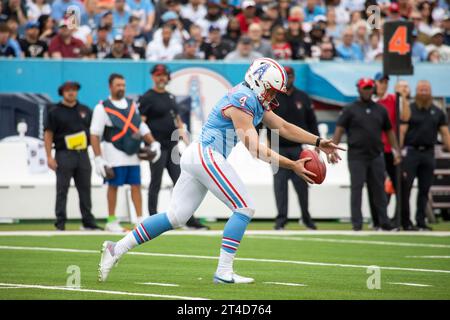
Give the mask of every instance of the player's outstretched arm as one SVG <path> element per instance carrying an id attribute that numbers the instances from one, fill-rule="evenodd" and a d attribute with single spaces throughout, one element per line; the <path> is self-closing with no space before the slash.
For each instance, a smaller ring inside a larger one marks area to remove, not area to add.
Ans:
<path id="1" fill-rule="evenodd" d="M 265 112 L 263 119 L 263 123 L 272 130 L 279 130 L 279 135 L 287 139 L 298 143 L 307 144 L 315 146 L 317 141 L 319 137 L 297 126 L 286 121 L 277 115 L 273 112 Z M 330 139 L 321 139 L 318 148 L 322 151 L 326 153 L 328 161 L 334 163 L 341 159 L 338 154 L 337 150 L 345 151 L 345 149 L 337 145 Z M 334 161 L 330 161 L 330 159 L 335 159 Z"/>
<path id="2" fill-rule="evenodd" d="M 314 183 L 311 177 L 315 177 L 315 174 L 305 169 L 304 164 L 312 158 L 304 158 L 300 160 L 294 161 L 280 155 L 266 146 L 259 143 L 259 138 L 256 130 L 253 124 L 253 117 L 237 108 L 229 108 L 224 111 L 226 116 L 230 118 L 232 121 L 239 139 L 241 140 L 252 155 L 270 164 L 277 164 L 281 167 L 293 170 L 298 175 L 306 181 L 310 183 Z"/>

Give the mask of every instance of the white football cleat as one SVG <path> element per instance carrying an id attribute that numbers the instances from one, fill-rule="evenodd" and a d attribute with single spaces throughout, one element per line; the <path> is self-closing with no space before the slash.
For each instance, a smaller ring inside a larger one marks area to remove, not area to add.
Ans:
<path id="1" fill-rule="evenodd" d="M 214 276 L 213 281 L 216 284 L 246 284 L 253 283 L 254 279 L 252 278 L 240 276 L 233 272 L 229 272 L 231 273 L 222 274 L 220 275 L 216 273 Z"/>
<path id="2" fill-rule="evenodd" d="M 98 275 L 98 281 L 101 282 L 105 282 L 112 268 L 116 265 L 117 265 L 119 258 L 121 257 L 114 254 L 114 248 L 116 244 L 115 242 L 109 241 L 105 241 L 102 246 L 100 264 L 99 262 Z"/>
<path id="3" fill-rule="evenodd" d="M 105 225 L 105 231 L 120 233 L 126 232 L 125 231 L 125 229 L 120 225 L 119 221 L 115 220 L 117 221 L 109 222 Z"/>

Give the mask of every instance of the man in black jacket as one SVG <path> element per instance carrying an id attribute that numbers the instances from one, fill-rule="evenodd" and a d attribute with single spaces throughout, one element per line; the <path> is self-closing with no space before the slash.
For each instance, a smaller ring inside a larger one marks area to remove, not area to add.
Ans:
<path id="1" fill-rule="evenodd" d="M 288 76 L 287 89 L 287 94 L 278 94 L 277 96 L 280 106 L 273 111 L 282 118 L 316 135 L 319 135 L 318 130 L 316 117 L 309 96 L 304 92 L 298 89 L 293 85 L 295 78 L 294 70 L 288 66 L 284 66 Z M 274 190 L 278 213 L 275 223 L 275 230 L 283 230 L 288 220 L 288 181 L 291 180 L 298 196 L 301 209 L 301 219 L 304 225 L 309 229 L 315 230 L 316 226 L 311 218 L 308 208 L 308 186 L 306 182 L 290 170 L 279 168 L 277 173 L 274 176 Z M 298 160 L 302 149 L 302 145 L 278 136 L 280 154 L 292 160 Z M 274 138 L 277 133 L 273 132 L 268 136 Z"/>
<path id="2" fill-rule="evenodd" d="M 87 150 L 89 143 L 89 128 L 92 116 L 91 110 L 86 106 L 79 103 L 76 97 L 81 86 L 76 82 L 72 82 L 68 81 L 61 85 L 58 91 L 59 95 L 63 97 L 62 101 L 54 106 L 49 112 L 45 128 L 44 139 L 49 168 L 56 172 L 56 206 L 55 210 L 56 218 L 55 227 L 59 230 L 65 230 L 65 225 L 67 218 L 66 207 L 68 190 L 73 176 L 79 196 L 83 227 L 85 229 L 91 230 L 100 229 L 96 224 L 95 219 L 91 212 L 91 166 Z M 53 143 L 56 151 L 54 158 L 51 152 Z"/>
<path id="3" fill-rule="evenodd" d="M 362 78 L 357 84 L 359 99 L 344 108 L 339 117 L 334 136 L 334 141 L 337 145 L 341 140 L 342 135 L 346 132 L 348 139 L 348 162 L 351 184 L 351 218 L 354 231 L 362 230 L 363 224 L 363 218 L 361 208 L 363 185 L 367 183 L 368 194 L 372 204 L 371 210 L 376 211 L 371 214 L 378 216 L 381 229 L 386 230 L 393 230 L 387 215 L 387 199 L 384 189 L 385 169 L 384 156 L 383 152 L 384 148 L 380 133 L 384 131 L 387 135 L 394 157 L 394 165 L 400 164 L 401 159 L 400 152 L 396 137 L 392 128 L 386 109 L 372 100 L 375 84 L 374 79 Z"/>
<path id="4" fill-rule="evenodd" d="M 147 124 L 156 140 L 161 143 L 161 157 L 154 163 L 150 163 L 151 179 L 149 187 L 148 202 L 148 209 L 150 215 L 157 213 L 157 209 L 158 197 L 161 185 L 163 172 L 166 168 L 174 186 L 180 175 L 181 171 L 179 163 L 173 162 L 172 155 L 178 153 L 178 141 L 172 138 L 174 131 L 178 130 L 179 136 L 185 144 L 189 144 L 188 136 L 184 128 L 184 124 L 178 112 L 178 106 L 174 96 L 165 89 L 170 79 L 170 74 L 168 68 L 163 64 L 156 64 L 151 71 L 152 78 L 154 86 L 140 97 L 139 102 L 139 109 L 143 120 Z M 187 227 L 198 229 L 207 229 L 208 227 L 203 225 L 197 220 L 192 217 L 187 223 Z"/>

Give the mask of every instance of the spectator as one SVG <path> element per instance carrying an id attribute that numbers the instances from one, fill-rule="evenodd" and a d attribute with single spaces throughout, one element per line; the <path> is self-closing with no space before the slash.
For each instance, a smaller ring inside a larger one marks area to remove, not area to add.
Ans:
<path id="1" fill-rule="evenodd" d="M 271 41 L 273 54 L 275 58 L 276 59 L 280 60 L 291 59 L 292 57 L 292 50 L 291 46 L 287 40 L 286 39 L 286 30 L 281 26 L 275 26 L 272 32 L 272 37 Z"/>
<path id="2" fill-rule="evenodd" d="M 220 28 L 213 26 L 212 25 L 209 29 L 208 39 L 203 43 L 201 49 L 205 54 L 205 60 L 220 60 L 224 59 L 227 54 L 233 50 L 233 45 L 227 39 L 222 39 L 221 34 Z"/>
<path id="3" fill-rule="evenodd" d="M 450 46 L 449 46 L 444 43 L 445 38 L 444 32 L 442 29 L 438 28 L 434 28 L 432 32 L 431 33 L 431 37 L 430 44 L 426 46 L 426 49 L 428 53 L 432 52 L 433 51 L 437 51 L 439 54 L 439 61 L 442 62 L 446 62 L 444 63 L 450 62 Z"/>
<path id="4" fill-rule="evenodd" d="M 43 41 L 39 39 L 39 24 L 36 22 L 28 22 L 25 27 L 26 31 L 25 32 L 25 38 L 18 40 L 25 57 L 38 58 L 48 57 L 48 48 L 47 44 Z"/>
<path id="5" fill-rule="evenodd" d="M 86 47 L 90 48 L 93 42 L 92 32 L 91 28 L 87 25 L 74 25 L 72 29 L 72 36 L 77 39 L 81 40 Z"/>
<path id="6" fill-rule="evenodd" d="M 349 10 L 347 10 L 341 0 L 330 0 L 328 6 L 327 11 L 333 8 L 336 14 L 336 23 L 339 25 L 343 26 L 349 23 L 350 19 Z"/>
<path id="7" fill-rule="evenodd" d="M 182 23 L 183 29 L 188 30 L 193 23 L 191 20 L 181 16 L 182 6 L 181 8 L 180 0 L 166 0 L 166 5 L 167 11 L 171 11 L 175 12 L 178 16 L 178 20 Z M 199 19 L 195 22 L 198 24 Z"/>
<path id="8" fill-rule="evenodd" d="M 102 15 L 99 13 L 98 0 L 85 0 L 85 9 L 86 13 L 85 14 L 81 16 L 81 25 L 87 25 L 91 30 L 95 30 L 101 24 L 100 20 Z"/>
<path id="9" fill-rule="evenodd" d="M 348 164 L 350 173 L 351 189 L 351 219 L 354 231 L 362 231 L 363 219 L 361 210 L 362 192 L 365 182 L 369 191 L 369 200 L 373 206 L 371 206 L 372 216 L 377 216 L 382 230 L 392 230 L 387 213 L 387 201 L 384 189 L 384 178 L 385 168 L 383 154 L 383 144 L 381 140 L 381 133 L 386 131 L 391 146 L 396 150 L 394 164 L 397 165 L 401 161 L 400 152 L 386 109 L 372 100 L 375 84 L 372 79 L 363 78 L 358 81 L 357 85 L 359 96 L 359 100 L 344 108 L 338 119 L 334 136 L 334 141 L 337 145 L 341 140 L 342 135 L 346 132 L 348 137 Z"/>
<path id="10" fill-rule="evenodd" d="M 410 18 L 414 25 L 414 31 L 416 31 L 416 35 L 417 41 L 422 43 L 424 44 L 428 44 L 430 39 L 429 34 L 422 32 L 423 28 L 421 27 L 422 21 L 422 16 L 420 12 L 415 10 L 411 13 Z"/>
<path id="11" fill-rule="evenodd" d="M 369 44 L 368 48 L 365 53 L 365 58 L 364 60 L 368 62 L 375 61 L 378 56 L 383 54 L 383 44 L 380 39 L 379 33 L 374 31 L 370 34 L 369 39 Z"/>
<path id="12" fill-rule="evenodd" d="M 75 6 L 79 8 L 81 16 L 85 15 L 85 10 L 84 6 L 81 1 L 73 0 L 54 0 L 52 4 L 51 11 L 51 15 L 53 19 L 57 22 L 59 22 L 65 16 L 67 9 L 71 6 Z"/>
<path id="13" fill-rule="evenodd" d="M 413 8 L 412 6 L 412 2 L 408 0 L 397 0 L 400 16 L 404 19 L 409 19 L 411 13 Z"/>
<path id="14" fill-rule="evenodd" d="M 202 27 L 203 32 L 204 32 L 203 36 L 206 37 L 208 31 L 211 26 L 218 27 L 220 30 L 222 35 L 225 35 L 227 31 L 227 27 L 229 22 L 228 18 L 223 14 L 223 11 L 219 4 L 214 0 L 208 0 L 207 5 L 207 10 L 206 14 L 204 18 L 199 20 L 195 23 Z"/>
<path id="15" fill-rule="evenodd" d="M 326 34 L 330 37 L 332 37 L 334 41 L 339 42 L 341 41 L 341 37 L 344 26 L 344 24 L 340 24 L 337 22 L 336 11 L 335 7 L 328 7 L 327 13 L 326 18 L 327 16 L 327 21 Z"/>
<path id="16" fill-rule="evenodd" d="M 402 124 L 400 141 L 404 141 L 404 147 L 405 155 L 402 168 L 403 169 L 402 194 L 402 224 L 408 230 L 433 230 L 426 223 L 426 208 L 428 201 L 429 191 L 433 181 L 433 174 L 435 166 L 434 150 L 434 146 L 437 142 L 437 134 L 440 133 L 446 151 L 450 153 L 450 138 L 447 119 L 444 112 L 433 103 L 432 91 L 430 83 L 425 80 L 417 82 L 415 101 L 410 106 L 411 112 L 411 116 L 408 121 Z M 416 176 L 418 180 L 417 206 L 416 213 L 416 228 L 412 227 L 410 219 L 410 210 L 409 203 L 411 190 Z"/>
<path id="17" fill-rule="evenodd" d="M 0 23 L 2 23 L 6 22 L 6 21 L 8 17 L 6 13 L 4 13 L 4 4 L 1 0 L 0 2 Z"/>
<path id="18" fill-rule="evenodd" d="M 95 156 L 96 172 L 103 177 L 108 185 L 107 193 L 108 207 L 108 219 L 104 230 L 115 232 L 123 232 L 124 230 L 115 216 L 118 187 L 125 185 L 130 185 L 131 191 L 131 197 L 137 217 L 137 224 L 142 223 L 142 203 L 140 162 L 138 154 L 142 140 L 146 142 L 156 154 L 154 161 L 159 158 L 160 146 L 155 140 L 147 125 L 142 121 L 136 109 L 136 105 L 133 100 L 126 98 L 125 91 L 126 84 L 123 76 L 118 74 L 111 74 L 109 78 L 109 88 L 110 94 L 108 98 L 100 102 L 94 109 L 90 128 L 92 148 Z M 114 173 L 113 177 L 107 177 L 105 166 L 111 168 Z M 99 143 L 103 140 L 102 147 Z"/>
<path id="19" fill-rule="evenodd" d="M 258 58 L 264 57 L 260 54 L 260 53 L 253 50 L 252 41 L 248 36 L 242 36 L 239 40 L 238 44 L 236 49 L 228 54 L 227 55 L 224 60 L 227 61 L 248 61 L 250 62 Z"/>
<path id="20" fill-rule="evenodd" d="M 11 44 L 10 33 L 10 32 L 9 28 L 6 23 L 0 23 L 0 57 L 18 57 L 15 50 Z"/>
<path id="21" fill-rule="evenodd" d="M 305 34 L 303 30 L 300 18 L 292 16 L 291 15 L 288 19 L 287 39 L 292 48 L 293 56 L 292 54 L 292 59 L 296 60 L 305 58 L 305 49 L 304 42 Z"/>
<path id="22" fill-rule="evenodd" d="M 6 22 L 7 25 L 9 29 L 9 41 L 15 52 L 16 57 L 22 57 L 22 52 L 20 48 L 20 46 L 18 42 L 18 32 L 19 24 L 16 18 L 12 16 L 10 16 Z"/>
<path id="23" fill-rule="evenodd" d="M 141 30 L 140 23 L 140 19 L 137 17 L 132 15 L 129 20 L 129 24 L 128 24 L 134 31 L 135 37 L 134 42 L 136 46 L 139 46 L 145 48 L 147 44 L 147 41 Z"/>
<path id="24" fill-rule="evenodd" d="M 8 19 L 13 18 L 20 24 L 18 25 L 24 25 L 27 21 L 27 13 L 26 8 L 25 1 L 17 0 L 6 0 L 5 3 L 5 7 L 4 12 L 8 17 Z"/>
<path id="25" fill-rule="evenodd" d="M 286 94 L 277 94 L 277 99 L 279 103 L 279 107 L 273 110 L 275 114 L 295 125 L 310 132 L 315 135 L 319 136 L 316 117 L 312 106 L 312 102 L 308 95 L 294 86 L 295 75 L 292 67 L 284 66 L 287 76 L 287 90 Z M 315 230 L 316 227 L 310 215 L 308 205 L 308 183 L 290 170 L 278 167 L 278 171 L 274 174 L 274 190 L 278 214 L 275 220 L 275 230 L 283 230 L 288 221 L 288 181 L 291 180 L 296 191 L 301 209 L 301 220 L 307 229 Z M 279 141 L 279 154 L 292 160 L 298 160 L 299 155 L 303 149 L 301 144 L 290 141 L 280 136 L 276 137 L 279 133 L 272 131 L 268 138 L 274 137 L 275 141 Z"/>
<path id="26" fill-rule="evenodd" d="M 51 12 L 51 7 L 47 2 L 46 4 L 46 0 L 28 0 L 27 3 L 27 17 L 29 21 L 37 21 L 40 16 L 44 14 L 49 15 Z"/>
<path id="27" fill-rule="evenodd" d="M 204 18 L 207 12 L 202 0 L 189 0 L 187 4 L 184 5 L 181 9 L 180 16 L 184 18 L 188 19 L 193 23 L 195 23 L 200 20 Z"/>
<path id="28" fill-rule="evenodd" d="M 50 43 L 49 48 L 49 53 L 50 57 L 55 58 L 79 58 L 83 56 L 86 52 L 86 48 L 81 40 L 77 39 L 72 36 L 72 31 L 68 28 L 67 23 L 62 19 L 59 24 L 59 29 L 58 34 L 54 36 Z"/>
<path id="29" fill-rule="evenodd" d="M 99 26 L 98 30 L 97 31 L 96 41 L 92 46 L 91 56 L 92 58 L 103 59 L 110 53 L 111 49 L 111 45 L 108 39 L 108 34 L 110 31 L 108 27 L 106 26 Z"/>
<path id="30" fill-rule="evenodd" d="M 446 14 L 448 15 L 445 15 L 442 21 L 442 28 L 444 29 L 445 39 L 444 43 L 450 46 L 450 14 Z"/>
<path id="31" fill-rule="evenodd" d="M 154 61 L 165 61 L 172 60 L 175 55 L 182 52 L 182 47 L 178 41 L 172 37 L 173 32 L 171 25 L 165 24 L 161 29 L 161 37 L 155 38 L 148 44 L 146 51 L 146 56 L 147 60 Z"/>
<path id="32" fill-rule="evenodd" d="M 319 15 L 325 15 L 325 10 L 319 3 L 321 2 L 318 0 L 306 0 L 306 3 L 304 9 L 305 17 L 305 21 L 308 22 L 313 22 L 315 17 Z"/>
<path id="33" fill-rule="evenodd" d="M 225 39 L 229 41 L 233 44 L 234 48 L 237 44 L 241 36 L 241 31 L 239 21 L 235 18 L 234 17 L 229 20 L 226 34 L 222 37 Z"/>
<path id="34" fill-rule="evenodd" d="M 178 147 L 178 139 L 174 140 L 173 137 L 174 132 L 178 132 L 178 137 L 182 139 L 185 144 L 189 144 L 189 139 L 184 129 L 184 124 L 179 114 L 179 110 L 174 95 L 168 92 L 166 88 L 170 78 L 170 73 L 166 66 L 162 64 L 156 64 L 151 71 L 153 87 L 144 93 L 139 100 L 140 111 L 142 118 L 146 123 L 155 137 L 161 143 L 161 157 L 156 161 L 150 163 L 151 180 L 148 190 L 148 208 L 150 216 L 157 213 L 158 199 L 163 173 L 166 169 L 173 183 L 176 183 L 180 175 L 180 167 L 179 163 L 173 161 L 173 157 L 179 154 Z M 190 227 L 197 229 L 208 229 L 203 225 L 195 218 L 191 217 L 186 224 Z"/>
<path id="35" fill-rule="evenodd" d="M 242 2 L 241 9 L 242 7 L 242 12 L 236 15 L 236 18 L 239 22 L 241 33 L 247 33 L 249 25 L 254 22 L 258 23 L 260 20 L 256 15 L 256 6 L 255 1 L 251 0 L 245 0 Z"/>
<path id="36" fill-rule="evenodd" d="M 272 22 L 272 27 L 276 26 L 277 25 L 283 26 L 283 20 L 280 15 L 278 2 L 274 1 L 273 2 L 268 4 L 265 9 L 265 13 L 264 13 Z"/>
<path id="37" fill-rule="evenodd" d="M 131 57 L 126 50 L 125 43 L 124 45 L 123 37 L 120 35 L 116 35 L 118 36 L 115 36 L 113 44 L 112 44 L 110 53 L 105 56 L 105 59 L 131 59 Z"/>
<path id="38" fill-rule="evenodd" d="M 270 41 L 271 37 L 271 33 L 273 25 L 273 21 L 267 14 L 263 14 L 260 19 L 261 20 L 260 24 L 262 29 L 262 38 Z"/>
<path id="39" fill-rule="evenodd" d="M 342 59 L 346 61 L 362 61 L 364 57 L 360 46 L 353 41 L 354 37 L 353 31 L 351 27 L 347 27 L 343 33 L 343 42 L 337 46 L 336 50 L 338 56 Z"/>
<path id="40" fill-rule="evenodd" d="M 56 172 L 56 200 L 55 211 L 56 219 L 55 226 L 57 230 L 64 231 L 67 218 L 66 208 L 67 198 L 71 180 L 73 178 L 78 192 L 80 209 L 82 216 L 83 229 L 88 230 L 101 230 L 92 214 L 91 191 L 91 166 L 87 150 L 89 143 L 89 127 L 91 122 L 92 114 L 90 108 L 78 102 L 78 92 L 81 86 L 76 82 L 67 81 L 59 87 L 58 92 L 62 97 L 62 101 L 54 106 L 49 112 L 45 127 L 44 136 L 45 146 L 49 168 Z M 54 143 L 55 149 L 55 157 L 53 158 L 51 151 Z"/>
<path id="41" fill-rule="evenodd" d="M 421 42 L 417 40 L 417 36 L 418 32 L 415 28 L 412 32 L 412 34 L 413 44 L 411 52 L 413 61 L 426 61 L 428 56 L 427 51 L 425 45 Z"/>
<path id="42" fill-rule="evenodd" d="M 325 35 L 326 31 L 325 32 L 325 27 L 318 23 L 313 23 L 312 28 L 307 37 L 305 37 L 304 44 L 305 54 L 306 56 L 315 60 L 319 59 L 320 55 L 320 45 L 324 40 Z"/>
<path id="43" fill-rule="evenodd" d="M 201 59 L 201 58 L 198 53 L 199 48 L 198 47 L 198 43 L 193 38 L 186 40 L 183 45 L 183 51 L 180 53 L 174 56 L 175 61 L 176 60 L 196 60 Z"/>
<path id="44" fill-rule="evenodd" d="M 335 53 L 335 49 L 332 42 L 330 41 L 326 41 L 328 42 L 322 42 L 320 45 L 320 61 L 329 61 L 334 60 L 336 54 Z"/>
<path id="45" fill-rule="evenodd" d="M 400 14 L 399 10 L 399 6 L 398 3 L 394 2 L 393 2 L 389 5 L 388 16 L 388 21 L 398 21 L 403 20 L 403 19 Z"/>
<path id="46" fill-rule="evenodd" d="M 38 20 L 40 30 L 39 35 L 39 40 L 46 42 L 48 46 L 49 45 L 51 40 L 56 34 L 55 29 L 54 30 L 55 24 L 53 18 L 49 15 L 41 15 Z"/>
<path id="47" fill-rule="evenodd" d="M 437 50 L 432 50 L 428 53 L 426 61 L 433 63 L 441 63 L 439 51 Z"/>
<path id="48" fill-rule="evenodd" d="M 146 34 L 150 33 L 152 29 L 154 24 L 155 18 L 154 6 L 150 0 L 125 0 L 130 10 L 131 15 L 139 17 L 141 24 L 142 32 Z"/>
<path id="49" fill-rule="evenodd" d="M 427 35 L 431 37 L 431 34 L 433 30 L 433 18 L 431 12 L 431 5 L 429 2 L 425 1 L 421 1 L 417 6 L 418 10 L 420 13 L 422 19 L 421 20 L 418 31 Z"/>
<path id="50" fill-rule="evenodd" d="M 196 44 L 200 47 L 203 42 L 203 31 L 201 27 L 195 24 L 192 24 L 189 29 L 189 39 L 193 39 L 198 43 Z"/>
<path id="51" fill-rule="evenodd" d="M 262 39 L 262 29 L 259 23 L 251 23 L 248 30 L 248 35 L 252 41 L 253 47 L 254 50 L 262 54 L 262 56 L 266 57 L 273 58 L 273 54 L 272 47 L 270 42 L 264 39 Z"/>
<path id="52" fill-rule="evenodd" d="M 123 39 L 125 46 L 126 52 L 130 55 L 133 60 L 136 60 L 145 59 L 145 48 L 141 46 L 139 41 L 135 41 L 135 31 L 130 25 L 126 25 L 123 31 Z"/>
<path id="53" fill-rule="evenodd" d="M 184 41 L 189 38 L 189 34 L 184 28 L 184 27 L 179 19 L 179 17 L 175 12 L 171 11 L 167 11 L 161 16 L 161 20 L 163 23 L 163 25 L 168 25 L 172 30 L 172 38 L 181 45 Z M 154 33 L 153 40 L 159 40 L 162 35 L 162 28 L 160 28 Z"/>
<path id="54" fill-rule="evenodd" d="M 354 42 L 359 45 L 362 51 L 363 55 L 368 51 L 370 45 L 369 42 L 369 37 L 368 32 L 369 30 L 367 26 L 367 22 L 363 20 L 361 20 L 353 26 L 354 34 L 355 38 Z"/>
<path id="55" fill-rule="evenodd" d="M 130 14 L 126 7 L 126 0 L 115 0 L 114 9 L 112 12 L 114 30 L 114 34 L 122 34 L 124 27 L 127 25 L 131 15 Z"/>
<path id="56" fill-rule="evenodd" d="M 279 0 L 278 3 L 278 7 L 279 15 L 284 26 L 287 24 L 288 18 L 290 14 L 289 15 L 289 10 L 291 5 L 291 1 L 289 0 Z"/>

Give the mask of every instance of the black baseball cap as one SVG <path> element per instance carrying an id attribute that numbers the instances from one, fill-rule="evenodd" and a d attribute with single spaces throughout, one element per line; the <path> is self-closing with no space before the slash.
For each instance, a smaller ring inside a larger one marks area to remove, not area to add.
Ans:
<path id="1" fill-rule="evenodd" d="M 77 82 L 73 81 L 67 81 L 60 85 L 58 89 L 58 93 L 61 97 L 64 91 L 65 90 L 71 88 L 75 88 L 77 91 L 81 89 L 81 85 Z"/>

